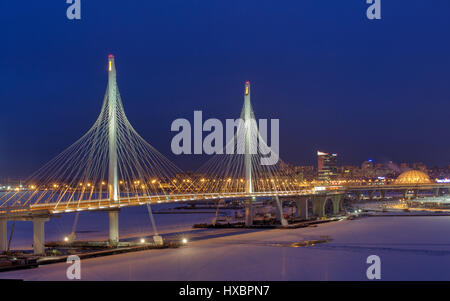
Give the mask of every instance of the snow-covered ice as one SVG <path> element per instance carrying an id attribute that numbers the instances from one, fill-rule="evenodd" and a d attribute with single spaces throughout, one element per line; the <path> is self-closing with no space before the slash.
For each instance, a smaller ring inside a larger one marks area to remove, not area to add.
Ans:
<path id="1" fill-rule="evenodd" d="M 123 239 L 130 237 L 139 237 L 153 235 L 153 231 L 146 206 L 122 208 L 119 217 L 119 222 L 120 238 Z M 108 240 L 108 228 L 109 224 L 107 212 L 97 211 L 84 211 L 79 213 L 79 217 L 76 229 L 77 240 Z M 212 213 L 184 214 L 154 214 L 158 232 L 161 234 L 169 232 L 191 230 L 194 223 L 199 223 L 210 222 L 215 214 L 215 210 L 210 210 Z M 46 241 L 60 241 L 71 232 L 76 213 L 68 213 L 52 218 L 45 225 L 45 231 Z M 32 249 L 33 235 L 33 227 L 32 222 L 16 222 L 11 247 L 13 249 L 19 249 L 23 250 Z M 160 204 L 151 206 L 156 211 L 170 209 L 184 204 L 172 204 Z M 9 235 L 12 222 L 8 222 L 8 235 Z M 205 212 L 208 210 L 200 210 L 199 211 Z"/>
<path id="2" fill-rule="evenodd" d="M 151 250 L 82 260 L 81 267 L 82 280 L 366 280 L 366 258 L 370 255 L 378 255 L 381 259 L 381 280 L 450 280 L 450 217 L 442 216 L 428 216 L 392 217 L 378 216 L 322 224 L 316 227 L 288 229 L 234 231 L 234 235 L 223 236 L 190 242 L 187 246 L 175 249 Z M 58 263 L 33 269 L 0 273 L 0 278 L 19 278 L 27 280 L 65 280 L 67 263 Z M 210 220 L 215 214 L 161 214 L 155 215 L 162 231 L 189 230 L 192 223 Z M 151 232 L 150 223 L 143 213 L 132 210 L 121 215 L 121 228 L 126 235 L 135 232 Z M 293 247 L 288 244 L 306 240 L 319 239 L 324 237 L 331 238 L 330 242 L 307 247 Z M 101 224 L 106 234 L 107 220 L 104 216 L 104 221 L 96 220 L 96 224 Z M 83 223 L 80 217 L 80 228 L 92 229 L 88 222 Z M 176 224 L 171 228 L 170 223 Z"/>

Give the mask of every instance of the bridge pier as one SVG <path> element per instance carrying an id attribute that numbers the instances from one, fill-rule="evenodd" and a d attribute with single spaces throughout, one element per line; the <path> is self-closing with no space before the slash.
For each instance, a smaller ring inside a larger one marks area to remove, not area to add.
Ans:
<path id="1" fill-rule="evenodd" d="M 246 226 L 250 226 L 253 225 L 253 213 L 252 202 L 251 198 L 249 198 L 246 200 L 245 213 L 245 224 Z"/>
<path id="2" fill-rule="evenodd" d="M 325 205 L 327 198 L 327 196 L 325 195 L 317 195 L 313 197 L 313 214 L 320 218 L 325 216 Z"/>
<path id="3" fill-rule="evenodd" d="M 1 218 L 0 221 L 0 253 L 6 252 L 7 250 L 7 219 Z"/>
<path id="4" fill-rule="evenodd" d="M 119 210 L 111 210 L 113 211 L 108 211 L 109 219 L 109 241 L 110 245 L 115 246 L 117 246 L 119 242 Z"/>
<path id="5" fill-rule="evenodd" d="M 297 200 L 296 201 L 296 217 L 298 217 L 302 220 L 304 220 L 308 219 L 308 198 L 301 198 Z"/>
<path id="6" fill-rule="evenodd" d="M 280 221 L 281 225 L 286 226 L 288 225 L 288 223 L 283 214 L 283 201 L 281 200 L 277 197 L 275 197 L 273 201 L 274 207 L 275 207 L 276 217 L 277 220 Z"/>
<path id="7" fill-rule="evenodd" d="M 341 196 L 339 195 L 337 195 L 332 197 L 333 210 L 333 214 L 336 215 L 340 213 L 341 209 Z"/>
<path id="8" fill-rule="evenodd" d="M 369 193 L 369 200 L 373 200 L 374 196 L 375 190 L 370 190 Z"/>
<path id="9" fill-rule="evenodd" d="M 276 219 L 280 221 L 281 221 L 282 215 L 282 206 L 283 208 L 282 202 L 280 202 L 280 206 L 278 206 L 278 203 L 276 199 L 275 198 L 272 202 L 272 205 L 275 209 Z M 281 207 L 281 211 L 280 209 L 279 207 Z"/>
<path id="10" fill-rule="evenodd" d="M 437 189 L 434 189 L 434 196 L 437 197 L 439 196 L 439 188 L 435 188 Z"/>
<path id="11" fill-rule="evenodd" d="M 403 199 L 407 199 L 407 194 L 408 190 L 404 190 L 403 195 Z"/>
<path id="12" fill-rule="evenodd" d="M 385 199 L 386 195 L 386 191 L 384 190 L 380 190 L 380 197 L 383 201 Z"/>
<path id="13" fill-rule="evenodd" d="M 45 222 L 49 221 L 49 218 L 38 217 L 34 217 L 32 218 L 33 226 L 33 250 L 35 255 L 45 255 Z"/>

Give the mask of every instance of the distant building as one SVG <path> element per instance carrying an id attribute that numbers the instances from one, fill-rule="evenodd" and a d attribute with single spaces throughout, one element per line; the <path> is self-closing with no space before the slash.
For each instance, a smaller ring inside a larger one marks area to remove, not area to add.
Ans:
<path id="1" fill-rule="evenodd" d="M 359 166 L 348 165 L 344 165 L 337 168 L 339 177 L 341 179 L 353 179 L 360 178 L 361 172 L 361 168 L 360 170 Z"/>
<path id="2" fill-rule="evenodd" d="M 427 170 L 427 169 L 426 165 L 421 162 L 415 162 L 417 163 L 413 163 L 413 169 L 418 170 L 424 172 L 428 171 Z"/>
<path id="3" fill-rule="evenodd" d="M 318 161 L 318 180 L 323 181 L 327 181 L 333 179 L 335 179 L 337 175 L 337 154 L 331 154 L 320 151 L 317 151 Z"/>
<path id="4" fill-rule="evenodd" d="M 314 179 L 316 175 L 316 172 L 314 166 L 295 166 L 295 171 L 298 182 L 299 181 L 307 180 L 310 181 Z"/>
<path id="5" fill-rule="evenodd" d="M 361 165 L 361 176 L 364 178 L 370 178 L 374 177 L 375 172 L 374 171 L 374 166 L 373 161 L 374 160 L 370 159 L 366 161 L 364 161 Z"/>
<path id="6" fill-rule="evenodd" d="M 361 164 L 361 168 L 363 171 L 372 170 L 373 168 L 373 161 L 374 160 L 370 159 L 366 161 L 365 161 Z"/>
<path id="7" fill-rule="evenodd" d="M 400 171 L 402 172 L 407 171 L 411 169 L 408 163 L 401 163 L 399 167 L 400 167 Z"/>

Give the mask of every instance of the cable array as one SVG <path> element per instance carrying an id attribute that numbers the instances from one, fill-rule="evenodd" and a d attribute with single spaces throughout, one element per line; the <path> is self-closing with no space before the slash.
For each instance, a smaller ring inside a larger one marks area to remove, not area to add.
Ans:
<path id="1" fill-rule="evenodd" d="M 114 56 L 109 56 L 108 84 L 99 116 L 88 132 L 73 144 L 29 177 L 26 181 L 26 189 L 6 192 L 0 195 L 0 213 L 6 208 L 15 208 L 48 205 L 44 208 L 61 209 L 91 209 L 92 203 L 98 202 L 97 209 L 102 204 L 123 203 L 127 201 L 144 199 L 151 202 L 162 199 L 166 200 L 177 199 L 196 199 L 196 194 L 202 194 L 205 199 L 215 193 L 291 192 L 300 190 L 305 187 L 302 182 L 297 180 L 295 172 L 280 160 L 268 165 L 263 163 L 267 156 L 274 155 L 278 160 L 278 155 L 267 145 L 266 140 L 260 133 L 250 101 L 250 83 L 247 81 L 243 108 L 232 139 L 226 143 L 222 154 L 216 154 L 193 175 L 188 176 L 143 139 L 134 129 L 126 116 L 116 79 Z"/>
<path id="2" fill-rule="evenodd" d="M 244 102 L 240 117 L 240 121 L 236 127 L 235 133 L 232 139 L 227 142 L 221 154 L 216 154 L 209 160 L 193 175 L 194 187 L 197 192 L 205 192 L 218 193 L 231 192 L 242 193 L 249 192 L 249 185 L 251 188 L 251 192 L 270 192 L 297 191 L 304 187 L 304 183 L 298 180 L 295 171 L 287 164 L 280 159 L 274 164 L 263 164 L 263 158 L 267 158 L 271 154 L 278 159 L 279 155 L 266 143 L 266 138 L 262 137 L 259 130 L 252 107 L 250 102 Z M 246 171 L 246 152 L 250 157 L 250 178 L 251 184 L 248 185 L 246 176 L 248 171 Z M 244 116 L 248 105 L 249 117 Z M 248 143 L 247 150 L 245 144 Z M 246 139 L 247 134 L 250 138 Z"/>
<path id="3" fill-rule="evenodd" d="M 119 199 L 123 199 L 156 195 L 169 195 L 187 191 L 191 183 L 185 181 L 186 177 L 183 172 L 143 139 L 134 129 L 126 116 L 121 98 L 115 79 L 109 81 L 99 116 L 87 133 L 65 150 L 29 177 L 26 181 L 26 190 L 13 191 L 0 195 L 0 207 L 17 207 L 42 204 L 54 204 L 56 209 L 61 203 L 66 207 L 92 200 L 112 200 L 111 190 L 113 183 L 109 183 L 109 168 L 110 136 L 111 119 L 114 117 Z M 115 99 L 110 99 L 109 85 L 113 85 Z"/>

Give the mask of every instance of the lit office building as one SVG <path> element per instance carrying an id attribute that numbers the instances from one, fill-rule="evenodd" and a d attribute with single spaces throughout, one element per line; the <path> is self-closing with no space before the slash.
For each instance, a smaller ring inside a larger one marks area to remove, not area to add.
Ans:
<path id="1" fill-rule="evenodd" d="M 318 180 L 323 181 L 327 181 L 336 178 L 337 174 L 337 154 L 331 154 L 319 151 L 317 151 L 318 161 Z"/>

